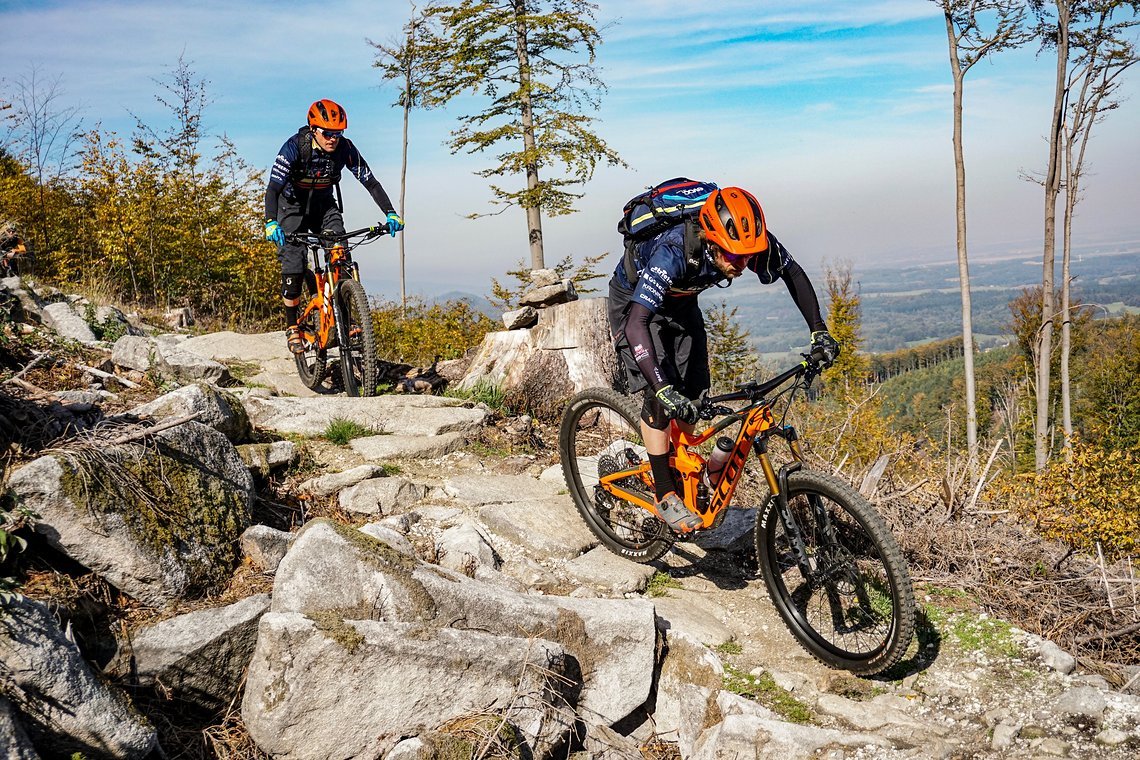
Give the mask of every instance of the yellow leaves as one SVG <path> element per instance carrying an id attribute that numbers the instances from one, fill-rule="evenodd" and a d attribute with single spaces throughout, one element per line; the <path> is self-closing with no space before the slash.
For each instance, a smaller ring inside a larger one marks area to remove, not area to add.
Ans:
<path id="1" fill-rule="evenodd" d="M 1096 445 L 1078 440 L 1072 442 L 1070 458 L 1056 457 L 1044 471 L 1021 476 L 1002 485 L 997 494 L 1008 499 L 1011 509 L 1033 521 L 1043 536 L 1058 540 L 1083 551 L 1094 552 L 1098 541 L 1110 557 L 1135 553 L 1140 546 L 1140 446 L 1129 449 L 1106 449 Z"/>

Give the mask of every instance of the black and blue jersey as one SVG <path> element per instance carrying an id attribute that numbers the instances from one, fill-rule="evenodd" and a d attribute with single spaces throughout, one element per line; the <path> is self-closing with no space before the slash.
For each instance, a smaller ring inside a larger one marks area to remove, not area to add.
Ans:
<path id="1" fill-rule="evenodd" d="M 346 167 L 368 191 L 384 214 L 395 210 L 388 196 L 351 140 L 342 136 L 333 151 L 326 153 L 317 146 L 308 128 L 303 127 L 282 145 L 272 167 L 265 197 L 265 219 L 270 220 L 278 219 L 280 196 L 295 201 L 310 194 L 331 196 L 334 187 L 339 181 L 342 170 Z"/>

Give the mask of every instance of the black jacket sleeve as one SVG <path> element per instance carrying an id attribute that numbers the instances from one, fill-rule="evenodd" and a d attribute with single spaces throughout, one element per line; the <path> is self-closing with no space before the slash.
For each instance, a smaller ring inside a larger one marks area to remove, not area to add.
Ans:
<path id="1" fill-rule="evenodd" d="M 638 367 L 647 381 L 651 392 L 655 393 L 667 383 L 660 368 L 649 329 L 649 322 L 654 313 L 646 307 L 636 302 L 630 306 L 625 327 L 625 335 Z"/>
<path id="2" fill-rule="evenodd" d="M 792 298 L 812 332 L 823 331 L 828 329 L 822 317 L 818 300 L 812 284 L 801 266 L 793 260 L 789 260 L 782 273 L 781 278 L 787 286 Z"/>

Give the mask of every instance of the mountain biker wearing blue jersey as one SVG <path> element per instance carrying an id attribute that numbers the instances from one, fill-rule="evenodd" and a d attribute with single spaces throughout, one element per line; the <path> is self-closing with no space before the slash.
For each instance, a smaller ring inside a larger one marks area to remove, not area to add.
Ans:
<path id="1" fill-rule="evenodd" d="M 347 117 L 343 108 L 332 100 L 323 99 L 313 103 L 308 111 L 307 124 L 285 142 L 274 161 L 265 195 L 265 237 L 276 244 L 282 269 L 282 296 L 285 310 L 287 345 L 293 353 L 303 353 L 303 345 L 297 325 L 303 276 L 306 262 L 306 248 L 302 245 L 286 241 L 286 236 L 299 231 L 338 234 L 345 232 L 339 195 L 338 185 L 342 169 L 347 167 L 370 194 L 377 205 L 386 215 L 390 234 L 394 235 L 405 226 L 386 193 L 353 143 L 342 134 L 347 127 Z"/>
<path id="2" fill-rule="evenodd" d="M 647 389 L 641 415 L 641 430 L 654 479 L 657 515 L 678 532 L 685 533 L 703 524 L 700 518 L 689 510 L 678 495 L 669 462 L 668 420 L 675 419 L 689 432 L 699 416 L 692 400 L 711 387 L 706 329 L 696 295 L 713 286 L 726 286 L 749 269 L 766 285 L 782 279 L 810 329 L 812 347 L 822 349 L 827 366 L 839 355 L 839 346 L 827 330 L 814 289 L 804 270 L 766 227 L 763 212 L 754 195 L 738 187 L 729 187 L 712 192 L 697 214 L 636 246 L 636 281 L 631 281 L 620 262 L 609 284 L 609 318 L 614 341 L 626 373 L 630 392 Z"/>

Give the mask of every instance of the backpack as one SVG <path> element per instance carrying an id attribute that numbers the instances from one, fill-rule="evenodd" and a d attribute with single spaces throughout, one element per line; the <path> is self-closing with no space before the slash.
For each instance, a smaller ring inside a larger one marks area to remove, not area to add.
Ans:
<path id="1" fill-rule="evenodd" d="M 715 183 L 692 180 L 684 177 L 677 177 L 655 185 L 627 201 L 617 228 L 623 237 L 625 250 L 623 264 L 627 280 L 633 285 L 637 283 L 636 252 L 637 245 L 654 237 L 676 224 L 686 223 L 684 248 L 688 272 L 695 272 L 701 264 L 699 240 L 694 217 L 707 198 L 718 187 Z"/>

